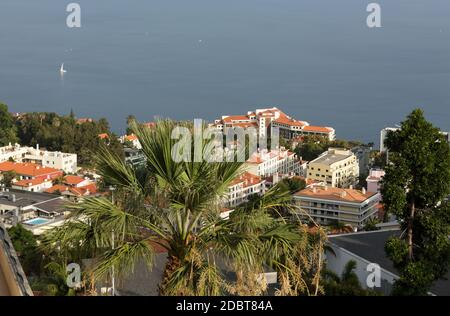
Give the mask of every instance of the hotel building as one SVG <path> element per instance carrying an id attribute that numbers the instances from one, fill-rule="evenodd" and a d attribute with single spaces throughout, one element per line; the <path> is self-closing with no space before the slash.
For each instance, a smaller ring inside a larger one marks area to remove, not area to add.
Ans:
<path id="1" fill-rule="evenodd" d="M 291 139 L 300 136 L 323 136 L 330 140 L 335 140 L 335 131 L 332 127 L 313 126 L 305 121 L 299 121 L 290 117 L 276 107 L 271 108 L 257 109 L 254 111 L 250 111 L 245 115 L 234 115 L 230 116 L 226 115 L 214 121 L 215 122 L 209 125 L 227 134 L 229 128 L 239 127 L 244 128 L 252 127 L 256 129 L 259 137 L 263 137 L 270 136 L 271 127 L 279 127 L 280 136 L 286 139 Z"/>
<path id="2" fill-rule="evenodd" d="M 378 206 L 381 198 L 379 193 L 367 192 L 364 188 L 362 191 L 350 189 L 335 188 L 324 186 L 312 186 L 294 194 L 294 199 L 297 205 L 303 211 L 310 215 L 318 224 L 326 225 L 336 223 L 350 224 L 354 227 L 362 227 L 369 219 L 377 216 Z"/>

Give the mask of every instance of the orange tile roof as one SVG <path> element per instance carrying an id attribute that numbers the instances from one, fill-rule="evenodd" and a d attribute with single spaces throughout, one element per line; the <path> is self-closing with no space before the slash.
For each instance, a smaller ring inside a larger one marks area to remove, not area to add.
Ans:
<path id="1" fill-rule="evenodd" d="M 69 192 L 77 196 L 83 196 L 95 194 L 97 191 L 96 185 L 95 184 L 91 184 L 87 186 L 81 187 L 78 188 L 59 184 L 57 184 L 46 190 L 44 191 L 47 193 L 55 193 L 58 191 L 61 193 L 65 192 Z"/>
<path id="2" fill-rule="evenodd" d="M 69 175 L 64 178 L 64 183 L 68 185 L 76 185 L 86 180 L 83 177 L 71 175 Z"/>
<path id="3" fill-rule="evenodd" d="M 101 139 L 105 139 L 109 138 L 109 135 L 106 133 L 102 133 L 97 136 Z"/>
<path id="4" fill-rule="evenodd" d="M 28 176 L 33 177 L 39 177 L 59 173 L 63 174 L 60 170 L 48 167 L 43 167 L 40 165 L 32 163 L 18 163 L 7 161 L 0 164 L 0 172 L 13 171 L 20 175 Z"/>
<path id="5" fill-rule="evenodd" d="M 281 124 L 285 124 L 291 126 L 298 126 L 302 127 L 306 125 L 306 123 L 302 121 L 298 121 L 290 118 L 284 115 L 279 117 L 273 121 Z"/>
<path id="6" fill-rule="evenodd" d="M 249 172 L 245 172 L 233 180 L 230 184 L 230 186 L 237 185 L 235 184 L 243 183 L 243 187 L 246 187 L 251 186 L 262 182 L 261 177 L 260 177 Z"/>
<path id="7" fill-rule="evenodd" d="M 244 115 L 234 115 L 232 116 L 228 116 L 223 119 L 223 122 L 227 123 L 231 123 L 235 121 L 241 121 L 245 120 L 249 121 L 250 120 L 248 116 Z"/>
<path id="8" fill-rule="evenodd" d="M 316 187 L 305 189 L 295 193 L 296 196 L 314 198 L 328 200 L 342 201 L 346 202 L 361 203 L 368 199 L 377 193 L 366 192 L 364 195 L 362 191 L 351 189 L 346 189 L 329 187 L 319 186 L 314 186 Z"/>
<path id="9" fill-rule="evenodd" d="M 328 133 L 332 132 L 332 129 L 327 127 L 315 126 L 304 126 L 302 130 L 309 132 L 313 132 Z"/>
<path id="10" fill-rule="evenodd" d="M 133 141 L 138 140 L 138 137 L 134 134 L 130 134 L 132 135 L 128 135 L 124 138 L 127 138 L 125 139 L 132 142 Z"/>

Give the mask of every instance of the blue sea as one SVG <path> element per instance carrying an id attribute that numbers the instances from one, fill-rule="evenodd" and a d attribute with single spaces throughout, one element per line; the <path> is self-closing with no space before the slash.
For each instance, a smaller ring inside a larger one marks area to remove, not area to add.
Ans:
<path id="1" fill-rule="evenodd" d="M 132 114 L 142 121 L 153 120 L 155 116 L 177 119 L 203 118 L 210 121 L 223 114 L 240 114 L 256 108 L 276 106 L 298 119 L 315 124 L 335 127 L 338 138 L 378 142 L 380 128 L 397 124 L 415 107 L 422 107 L 428 119 L 444 130 L 450 130 L 450 0 L 342 0 L 70 0 L 0 0 L 0 100 L 9 105 L 11 111 L 55 111 L 64 115 L 73 109 L 79 117 L 107 118 L 117 133 L 123 133 L 127 114 Z M 66 7 L 72 1 L 81 5 L 81 28 L 68 28 L 66 24 Z M 381 5 L 381 28 L 368 28 L 366 7 L 372 1 Z M 61 77 L 59 70 L 62 62 L 68 72 Z"/>

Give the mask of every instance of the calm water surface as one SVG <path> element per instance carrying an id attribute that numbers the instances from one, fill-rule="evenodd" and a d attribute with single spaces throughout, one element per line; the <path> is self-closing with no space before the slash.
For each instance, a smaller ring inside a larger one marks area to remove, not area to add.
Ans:
<path id="1" fill-rule="evenodd" d="M 370 29 L 365 25 L 367 1 L 359 0 L 127 0 L 79 0 L 82 10 L 82 28 L 67 29 L 65 6 L 72 1 L 50 0 L 0 0 L 0 100 L 10 105 L 12 111 L 54 111 L 67 114 L 72 107 L 79 117 L 107 117 L 117 133 L 125 129 L 125 117 L 132 113 L 142 120 L 152 120 L 155 115 L 180 119 L 202 118 L 211 120 L 222 114 L 238 114 L 258 107 L 277 106 L 298 119 L 335 127 L 339 137 L 377 142 L 379 131 L 383 126 L 397 124 L 413 107 L 423 107 L 428 118 L 444 130 L 450 130 L 450 0 L 412 0 L 378 1 L 382 8 L 382 29 Z M 61 78 L 59 68 L 63 61 L 68 72 Z"/>

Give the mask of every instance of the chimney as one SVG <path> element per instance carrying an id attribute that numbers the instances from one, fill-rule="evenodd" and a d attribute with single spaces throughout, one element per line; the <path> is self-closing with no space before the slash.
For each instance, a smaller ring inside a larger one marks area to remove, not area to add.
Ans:
<path id="1" fill-rule="evenodd" d="M 366 188 L 363 187 L 362 190 L 362 194 L 364 194 L 365 196 L 366 192 Z"/>
<path id="2" fill-rule="evenodd" d="M 312 191 L 313 193 L 317 193 L 317 188 L 314 186 L 313 185 Z"/>
<path id="3" fill-rule="evenodd" d="M 341 198 L 345 198 L 347 195 L 347 193 L 344 189 L 341 193 Z"/>
<path id="4" fill-rule="evenodd" d="M 39 150 L 39 144 L 36 144 L 36 150 Z"/>
<path id="5" fill-rule="evenodd" d="M 349 188 L 351 190 L 353 190 L 353 185 L 350 185 Z"/>
<path id="6" fill-rule="evenodd" d="M 14 194 L 12 194 L 12 202 L 15 203 L 16 201 L 16 195 Z"/>
<path id="7" fill-rule="evenodd" d="M 324 189 L 326 191 L 328 191 L 328 188 L 325 184 Z"/>

